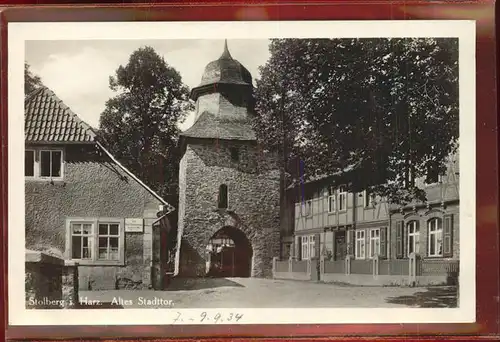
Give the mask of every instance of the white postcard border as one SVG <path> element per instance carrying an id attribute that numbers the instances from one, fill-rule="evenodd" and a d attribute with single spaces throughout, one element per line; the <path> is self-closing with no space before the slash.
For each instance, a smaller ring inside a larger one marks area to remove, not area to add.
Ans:
<path id="1" fill-rule="evenodd" d="M 339 21 L 215 22 L 137 22 L 8 23 L 8 97 L 9 101 L 8 140 L 8 246 L 8 261 L 9 325 L 157 325 L 180 324 L 214 324 L 213 320 L 200 321 L 200 315 L 204 312 L 213 317 L 218 313 L 223 314 L 236 313 L 244 315 L 236 324 L 289 324 L 404 323 L 466 323 L 475 321 L 476 309 L 475 252 L 476 198 L 475 145 L 475 93 L 475 21 L 466 20 L 432 21 L 421 20 L 417 21 Z M 33 310 L 25 309 L 24 254 L 25 238 L 24 223 L 24 162 L 22 150 L 24 143 L 24 71 L 25 41 L 30 40 L 196 39 L 234 39 L 283 38 L 288 37 L 300 38 L 395 37 L 459 37 L 460 117 L 460 290 L 458 308 L 358 308 L 256 309 L 252 308 L 238 309 L 133 309 Z M 235 322 L 223 322 L 219 324 L 231 324 Z"/>

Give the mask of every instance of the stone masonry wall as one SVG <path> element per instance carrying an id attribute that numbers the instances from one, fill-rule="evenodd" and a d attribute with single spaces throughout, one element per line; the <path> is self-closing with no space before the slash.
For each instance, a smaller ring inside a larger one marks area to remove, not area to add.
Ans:
<path id="1" fill-rule="evenodd" d="M 231 141 L 216 141 L 212 142 L 188 144 L 180 166 L 180 185 L 179 228 L 182 232 L 180 275 L 187 276 L 205 276 L 207 259 L 206 247 L 210 239 L 217 231 L 226 226 L 235 227 L 243 232 L 251 244 L 253 253 L 251 275 L 257 277 L 272 277 L 272 258 L 279 255 L 280 243 L 280 191 L 279 173 L 273 155 L 261 152 L 253 144 Z M 228 212 L 216 212 L 219 187 L 222 183 L 228 185 Z M 240 151 L 240 161 L 232 161 L 230 148 L 238 147 Z"/>
<path id="2" fill-rule="evenodd" d="M 148 192 L 138 183 L 127 175 L 117 166 L 106 158 L 97 156 L 91 153 L 93 148 L 75 145 L 65 145 L 64 180 L 52 182 L 39 180 L 27 180 L 25 184 L 26 248 L 34 250 L 46 251 L 61 258 L 65 257 L 66 217 L 96 218 L 103 217 L 117 218 L 136 217 L 147 218 L 144 233 L 125 233 L 125 266 L 79 266 L 80 280 L 79 278 L 80 289 L 102 289 L 149 287 L 151 282 L 150 276 L 151 268 L 151 228 L 147 223 L 156 217 L 160 202 Z"/>
<path id="3" fill-rule="evenodd" d="M 78 268 L 75 264 L 67 263 L 63 260 L 41 252 L 33 251 L 26 251 L 25 274 L 25 290 L 26 308 L 33 309 L 41 309 L 74 308 L 78 306 Z"/>

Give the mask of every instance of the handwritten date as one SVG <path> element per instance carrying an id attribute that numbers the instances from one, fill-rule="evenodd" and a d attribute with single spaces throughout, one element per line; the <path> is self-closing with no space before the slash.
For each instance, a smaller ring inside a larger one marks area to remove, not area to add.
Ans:
<path id="1" fill-rule="evenodd" d="M 209 323 L 213 324 L 224 323 L 236 323 L 242 319 L 243 314 L 235 313 L 223 313 L 225 314 L 220 313 L 210 314 L 206 312 L 201 312 L 200 315 L 187 315 L 177 312 L 176 316 L 173 320 L 172 324 L 193 323 Z"/>

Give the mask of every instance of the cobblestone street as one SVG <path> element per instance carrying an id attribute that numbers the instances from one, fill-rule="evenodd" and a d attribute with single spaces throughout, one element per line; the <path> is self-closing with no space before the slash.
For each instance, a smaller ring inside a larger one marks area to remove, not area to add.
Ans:
<path id="1" fill-rule="evenodd" d="M 156 308 L 165 307 L 188 308 L 276 308 L 337 307 L 341 308 L 356 307 L 372 308 L 393 307 L 457 307 L 456 288 L 443 286 L 439 287 L 419 288 L 399 287 L 371 287 L 316 283 L 286 280 L 280 280 L 249 278 L 206 278 L 204 279 L 175 279 L 167 291 L 140 291 L 134 290 L 98 291 L 80 291 L 80 300 L 88 304 L 93 300 L 101 308 L 143 308 L 147 307 Z"/>

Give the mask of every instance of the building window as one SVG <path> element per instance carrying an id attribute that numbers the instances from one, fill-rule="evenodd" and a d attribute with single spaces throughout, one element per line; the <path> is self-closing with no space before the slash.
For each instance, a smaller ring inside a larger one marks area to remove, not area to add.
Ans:
<path id="1" fill-rule="evenodd" d="M 305 204 L 305 215 L 308 216 L 312 216 L 312 200 L 307 200 Z"/>
<path id="2" fill-rule="evenodd" d="M 363 230 L 359 230 L 357 231 L 356 232 L 356 238 L 355 257 L 357 259 L 364 259 L 365 257 L 365 231 Z"/>
<path id="3" fill-rule="evenodd" d="M 230 148 L 231 160 L 235 162 L 238 162 L 239 160 L 239 149 L 235 147 L 231 147 L 233 148 Z"/>
<path id="4" fill-rule="evenodd" d="M 438 218 L 434 218 L 428 221 L 428 255 L 431 257 L 438 257 L 443 256 L 442 241 L 442 231 L 443 233 L 442 224 L 442 220 Z"/>
<path id="5" fill-rule="evenodd" d="M 302 211 L 301 212 L 302 216 L 307 217 L 313 216 L 312 215 L 312 200 L 305 200 L 307 201 L 303 201 L 301 204 Z"/>
<path id="6" fill-rule="evenodd" d="M 228 190 L 227 185 L 223 184 L 219 186 L 218 203 L 218 208 L 221 209 L 227 209 L 228 207 Z"/>
<path id="7" fill-rule="evenodd" d="M 372 205 L 372 201 L 373 197 L 368 190 L 364 190 L 366 191 L 363 191 L 363 199 L 364 207 L 367 208 L 371 206 Z"/>
<path id="8" fill-rule="evenodd" d="M 376 228 L 378 229 L 371 229 L 370 232 L 370 240 L 369 249 L 370 257 L 372 258 L 376 256 L 376 255 L 380 255 L 380 229 Z"/>
<path id="9" fill-rule="evenodd" d="M 404 188 L 407 189 L 411 188 L 415 186 L 415 180 L 413 166 L 411 160 L 406 161 L 406 167 L 404 172 L 403 185 Z"/>
<path id="10" fill-rule="evenodd" d="M 61 180 L 63 176 L 64 155 L 62 149 L 36 149 L 34 148 L 25 150 L 25 177 L 48 180 L 47 179 L 53 180 L 51 179 Z"/>
<path id="11" fill-rule="evenodd" d="M 338 209 L 339 211 L 343 211 L 346 210 L 347 206 L 346 207 L 347 193 L 345 187 L 341 186 L 339 189 L 338 202 Z"/>
<path id="12" fill-rule="evenodd" d="M 442 182 L 442 176 L 439 171 L 438 167 L 434 165 L 427 167 L 427 172 L 425 182 L 428 185 Z"/>
<path id="13" fill-rule="evenodd" d="M 309 238 L 309 258 L 314 258 L 315 256 L 315 235 L 310 235 Z"/>
<path id="14" fill-rule="evenodd" d="M 124 255 L 123 251 L 124 241 L 124 223 L 122 219 L 111 219 L 106 218 L 100 219 L 89 219 L 71 218 L 67 220 L 67 240 L 66 248 L 67 254 L 70 259 L 78 261 L 81 265 L 96 264 L 108 264 L 116 265 L 124 263 Z"/>
<path id="15" fill-rule="evenodd" d="M 33 150 L 26 150 L 25 153 L 25 176 L 28 177 L 34 177 L 35 173 L 34 174 L 35 166 L 35 151 Z"/>
<path id="16" fill-rule="evenodd" d="M 81 222 L 77 223 L 71 223 L 71 239 L 72 243 L 71 248 L 71 259 L 87 260 L 91 260 L 93 258 L 92 247 L 93 225 L 90 223 L 84 223 Z"/>
<path id="17" fill-rule="evenodd" d="M 331 213 L 335 212 L 336 210 L 336 203 L 335 188 L 333 187 L 329 187 L 328 192 L 328 212 Z"/>
<path id="18" fill-rule="evenodd" d="M 104 260 L 119 260 L 119 224 L 115 223 L 99 223 L 98 237 L 99 259 Z"/>
<path id="19" fill-rule="evenodd" d="M 412 253 L 414 253 L 418 254 L 419 252 L 419 245 L 420 235 L 418 221 L 411 221 L 407 223 L 407 247 L 406 251 L 408 256 Z"/>
<path id="20" fill-rule="evenodd" d="M 302 236 L 301 239 L 301 259 L 304 260 L 308 260 L 309 258 L 309 251 L 308 253 L 309 243 L 308 236 Z"/>
<path id="21" fill-rule="evenodd" d="M 301 259 L 304 260 L 308 260 L 315 257 L 315 236 L 313 235 L 308 235 L 306 236 L 302 236 L 301 239 Z"/>
<path id="22" fill-rule="evenodd" d="M 41 150 L 40 153 L 40 176 L 47 178 L 61 178 L 62 162 L 62 150 Z"/>

